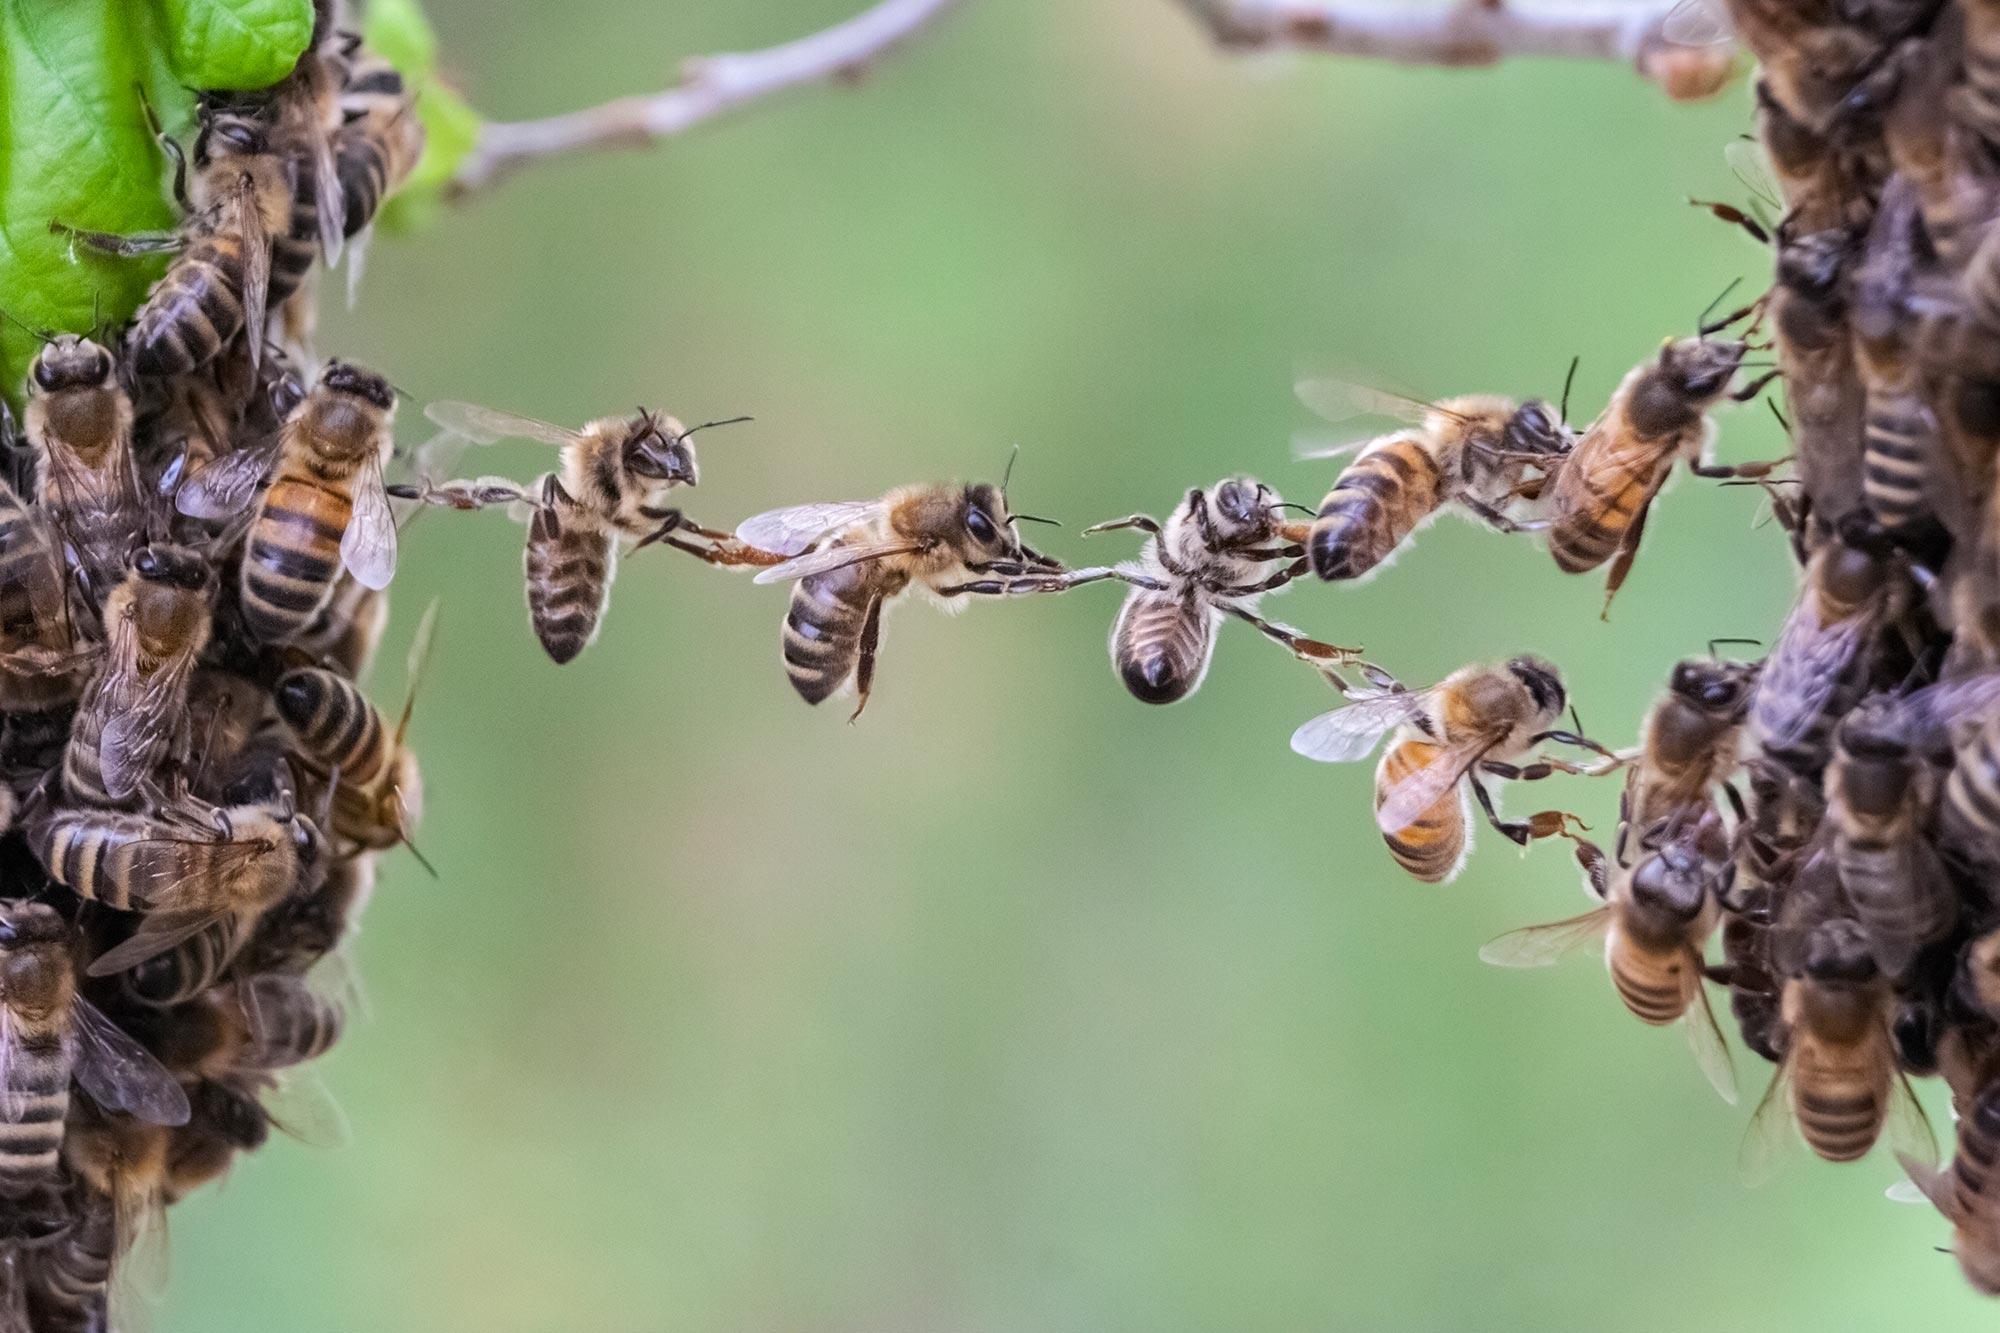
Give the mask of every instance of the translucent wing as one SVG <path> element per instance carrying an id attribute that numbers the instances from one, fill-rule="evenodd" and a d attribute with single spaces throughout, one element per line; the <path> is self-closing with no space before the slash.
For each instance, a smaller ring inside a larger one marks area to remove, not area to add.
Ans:
<path id="1" fill-rule="evenodd" d="M 1681 0 L 1668 14 L 1662 24 L 1662 35 L 1675 44 L 1687 46 L 1712 46 L 1735 39 L 1734 27 L 1720 0 Z"/>
<path id="2" fill-rule="evenodd" d="M 147 679 L 137 699 L 106 722 L 99 741 L 99 759 L 106 791 L 120 800 L 131 795 L 165 758 L 184 718 L 187 684 L 195 663 L 195 653 L 190 650 L 164 663 Z"/>
<path id="3" fill-rule="evenodd" d="M 356 234 L 350 241 L 347 262 L 346 303 L 350 311 L 356 305 L 364 274 L 367 256 L 373 233 L 373 221 Z"/>
<path id="4" fill-rule="evenodd" d="M 1330 460 L 1363 450 L 1380 437 L 1371 434 L 1333 441 L 1326 436 L 1316 433 L 1297 432 L 1292 437 L 1292 457 L 1298 461 Z"/>
<path id="5" fill-rule="evenodd" d="M 1611 909 L 1606 906 L 1564 920 L 1521 928 L 1499 936 L 1482 947 L 1479 952 L 1480 959 L 1490 965 L 1518 968 L 1548 966 L 1585 944 L 1602 939 L 1611 922 Z"/>
<path id="6" fill-rule="evenodd" d="M 1737 178 L 1754 197 L 1776 210 L 1783 210 L 1782 193 L 1761 143 L 1749 137 L 1740 137 L 1730 141 L 1724 151 L 1725 160 Z"/>
<path id="7" fill-rule="evenodd" d="M 735 532 L 737 538 L 751 546 L 780 555 L 793 556 L 804 552 L 829 533 L 876 517 L 886 508 L 881 500 L 818 503 L 795 506 L 760 513 L 740 523 Z"/>
<path id="8" fill-rule="evenodd" d="M 177 946 L 222 919 L 224 913 L 215 911 L 185 912 L 160 911 L 148 914 L 133 935 L 96 958 L 86 970 L 90 977 L 104 977 L 126 971 Z"/>
<path id="9" fill-rule="evenodd" d="M 922 543 L 907 541 L 899 542 L 839 544 L 798 556 L 781 564 L 762 569 L 754 576 L 753 583 L 764 584 L 801 579 L 857 564 L 924 549 Z"/>
<path id="10" fill-rule="evenodd" d="M 1922 748 L 1936 749 L 1952 746 L 1952 731 L 1961 724 L 1986 717 L 2000 701 L 2000 670 L 1934 684 L 1914 692 L 1904 699 L 1900 711 L 1921 728 L 1918 743 Z"/>
<path id="11" fill-rule="evenodd" d="M 263 1090 L 259 1099 L 273 1125 L 294 1139 L 313 1147 L 340 1148 L 351 1143 L 352 1135 L 346 1115 L 321 1078 L 312 1070 L 295 1068 L 278 1077 L 263 1081 Z"/>
<path id="12" fill-rule="evenodd" d="M 206 520 L 226 519 L 241 513 L 251 502 L 276 457 L 276 446 L 240 449 L 212 460 L 180 486 L 175 496 L 176 509 L 186 516 Z"/>
<path id="13" fill-rule="evenodd" d="M 1935 1170 L 1940 1156 L 1938 1143 L 1927 1116 L 1916 1096 L 1907 1076 L 1898 1070 L 1891 1085 L 1886 1127 L 1886 1136 L 1899 1161 L 1918 1162 Z"/>
<path id="14" fill-rule="evenodd" d="M 73 1001 L 70 1035 L 75 1080 L 105 1109 L 126 1112 L 149 1123 L 171 1126 L 186 1124 L 191 1113 L 187 1099 L 177 1080 L 147 1051 L 86 1000 L 77 995 Z"/>
<path id="15" fill-rule="evenodd" d="M 1955 1218 L 1956 1208 L 1953 1190 L 1948 1173 L 1941 1171 L 1932 1163 L 1898 1153 L 1898 1161 L 1907 1174 L 1907 1178 L 1892 1185 L 1884 1192 L 1886 1197 L 1898 1203 L 1930 1202 L 1948 1218 Z"/>
<path id="16" fill-rule="evenodd" d="M 1738 1171 L 1745 1184 L 1753 1187 L 1767 1182 L 1775 1172 L 1794 1138 L 1791 1102 L 1789 1094 L 1790 1072 L 1788 1059 L 1780 1064 L 1767 1091 L 1754 1112 L 1739 1151 Z"/>
<path id="17" fill-rule="evenodd" d="M 1710 1084 L 1726 1103 L 1733 1106 L 1739 1101 L 1735 1072 L 1725 1039 L 1714 1013 L 1699 970 L 1691 972 L 1695 1001 L 1684 1014 L 1681 1021 L 1697 1065 Z"/>
<path id="18" fill-rule="evenodd" d="M 1859 646 L 1868 616 L 1860 614 L 1823 626 L 1808 595 L 1789 614 L 1776 644 L 1766 659 L 1751 704 L 1752 725 L 1763 739 L 1781 745 L 1796 742 L 1817 720 L 1842 681 Z"/>
<path id="19" fill-rule="evenodd" d="M 1318 715 L 1297 728 L 1289 741 L 1294 753 L 1323 762 L 1352 762 L 1366 757 L 1389 730 L 1411 718 L 1420 708 L 1421 694 L 1400 692 L 1367 699 Z"/>
<path id="20" fill-rule="evenodd" d="M 541 420 L 463 402 L 444 401 L 430 404 L 425 410 L 426 417 L 440 427 L 474 442 L 483 444 L 509 438 L 528 439 L 559 446 L 567 445 L 579 438 L 578 433 Z"/>
<path id="21" fill-rule="evenodd" d="M 1330 422 L 1341 423 L 1362 416 L 1377 416 L 1410 423 L 1419 422 L 1432 406 L 1422 400 L 1334 378 L 1306 378 L 1295 383 L 1294 391 L 1301 403 L 1317 415 Z"/>
<path id="22" fill-rule="evenodd" d="M 1399 780 L 1386 793 L 1375 815 L 1378 828 L 1389 834 L 1407 828 L 1438 802 L 1448 796 L 1491 744 L 1490 740 L 1478 739 L 1468 743 L 1437 749 L 1428 761 Z"/>
<path id="23" fill-rule="evenodd" d="M 395 571 L 397 551 L 396 526 L 384 486 L 379 461 L 371 460 L 363 468 L 353 489 L 353 510 L 340 544 L 343 563 L 356 580 L 365 587 L 378 591 L 388 586 Z"/>
<path id="24" fill-rule="evenodd" d="M 253 372 L 259 365 L 264 346 L 269 284 L 270 242 L 250 183 L 246 180 L 238 197 L 236 219 L 242 242 L 243 303 L 249 359 Z"/>
<path id="25" fill-rule="evenodd" d="M 339 265 L 345 241 L 345 192 L 340 179 L 330 136 L 320 127 L 309 135 L 313 170 L 315 179 L 317 225 L 325 264 L 330 269 Z"/>
<path id="26" fill-rule="evenodd" d="M 0 1005 L 0 1120 L 17 1123 L 25 1112 L 28 1102 L 27 1095 L 14 1087 L 12 1072 L 15 1061 L 19 1058 L 21 1047 L 18 1027 L 10 1009 Z"/>

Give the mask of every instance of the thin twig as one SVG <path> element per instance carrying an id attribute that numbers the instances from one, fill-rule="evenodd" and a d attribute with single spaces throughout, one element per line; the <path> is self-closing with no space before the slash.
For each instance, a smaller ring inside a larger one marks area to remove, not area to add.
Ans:
<path id="1" fill-rule="evenodd" d="M 506 172 L 535 159 L 581 150 L 643 146 L 788 90 L 820 83 L 852 81 L 892 49 L 913 36 L 962 0 L 884 0 L 841 24 L 788 43 L 758 51 L 714 55 L 685 61 L 678 84 L 657 94 L 627 97 L 583 110 L 533 121 L 488 123 L 451 182 L 455 196 L 487 187 Z"/>
<path id="2" fill-rule="evenodd" d="M 1222 45 L 1238 49 L 1292 49 L 1366 57 L 1410 64 L 1460 66 L 1492 64 L 1509 57 L 1549 57 L 1635 61 L 1664 41 L 1659 30 L 1676 0 L 1636 0 L 1628 3 L 1522 4 L 1491 0 L 1460 0 L 1440 8 L 1418 8 L 1372 0 L 1180 0 Z"/>

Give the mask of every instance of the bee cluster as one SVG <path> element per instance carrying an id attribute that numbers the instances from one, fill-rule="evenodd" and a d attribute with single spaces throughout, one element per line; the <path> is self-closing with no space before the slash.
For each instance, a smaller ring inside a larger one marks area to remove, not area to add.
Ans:
<path id="1" fill-rule="evenodd" d="M 113 1269 L 158 1229 L 161 1209 L 226 1170 L 277 1126 L 305 1135 L 334 1130 L 299 1071 L 340 1037 L 349 1002 L 327 967 L 371 893 L 376 853 L 410 838 L 422 793 L 402 721 L 390 724 L 358 688 L 384 627 L 397 532 L 382 481 L 396 396 L 384 378 L 336 361 L 303 379 L 318 263 L 357 247 L 382 200 L 413 167 L 423 139 L 399 77 L 323 14 L 309 50 L 288 79 L 262 94 L 199 94 L 191 146 L 159 136 L 185 216 L 175 233 L 118 237 L 49 224 L 83 245 L 120 255 L 173 254 L 134 322 L 113 334 L 41 333 L 19 422 L 0 411 L 0 953 L 0 1328 L 105 1329 Z"/>

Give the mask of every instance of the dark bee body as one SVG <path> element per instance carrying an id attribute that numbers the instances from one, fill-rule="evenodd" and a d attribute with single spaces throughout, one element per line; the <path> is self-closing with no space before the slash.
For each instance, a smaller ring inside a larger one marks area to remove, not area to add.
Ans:
<path id="1" fill-rule="evenodd" d="M 1904 313 L 1914 260 L 1914 232 L 1918 216 L 1910 190 L 1899 188 L 1878 215 L 1865 256 L 1854 276 L 1852 302 L 1855 362 L 1865 393 L 1862 495 L 1867 511 L 1882 530 L 1896 535 L 1932 520 L 1931 490 L 1939 484 L 1944 463 L 1939 423 L 1907 343 Z"/>
<path id="2" fill-rule="evenodd" d="M 415 115 L 402 76 L 387 61 L 371 58 L 357 61 L 349 73 L 340 100 L 345 122 L 336 135 L 334 146 L 336 171 L 343 187 L 345 235 L 352 238 L 369 226 L 383 202 L 408 176 L 423 153 L 424 135 L 422 125 Z"/>
<path id="3" fill-rule="evenodd" d="M 389 607 L 387 593 L 370 588 L 349 576 L 340 579 L 330 600 L 292 641 L 295 647 L 353 679 L 366 675 L 388 621 Z"/>
<path id="4" fill-rule="evenodd" d="M 589 509 L 571 497 L 554 473 L 543 479 L 540 503 L 531 518 L 524 559 L 528 607 L 536 636 L 552 660 L 563 665 L 575 659 L 596 637 L 617 569 L 618 551 L 616 531 L 595 522 Z"/>
<path id="5" fill-rule="evenodd" d="M 1699 855 L 1685 842 L 1671 842 L 1638 863 L 1616 900 L 1607 964 L 1614 986 L 1627 1008 L 1643 1022 L 1664 1026 L 1682 1018 L 1698 997 L 1703 980 L 1701 950 L 1716 921 L 1715 905 Z"/>
<path id="6" fill-rule="evenodd" d="M 218 982 L 238 953 L 247 925 L 233 913 L 216 919 L 170 949 L 144 961 L 120 977 L 125 994 L 136 1003 L 155 1008 L 166 1008 L 187 1002 Z"/>
<path id="7" fill-rule="evenodd" d="M 315 178 L 307 163 L 295 156 L 291 160 L 289 169 L 294 179 L 294 192 L 285 225 L 271 234 L 271 253 L 267 305 L 276 308 L 300 291 L 319 256 L 319 203 Z"/>
<path id="8" fill-rule="evenodd" d="M 1877 966 L 1889 977 L 1900 977 L 1913 961 L 1917 948 L 1948 933 L 1956 920 L 1956 904 L 1940 868 L 1921 839 L 1935 789 L 1932 771 L 1900 732 L 1894 705 L 1870 701 L 1846 716 L 1837 729 L 1834 757 L 1825 774 L 1828 809 L 1833 826 L 1832 855 L 1850 906 L 1869 939 Z"/>
<path id="9" fill-rule="evenodd" d="M 901 593 L 909 585 L 909 576 L 901 571 L 875 569 L 865 564 L 855 564 L 800 580 L 792 595 L 782 634 L 784 667 L 795 691 L 809 704 L 818 704 L 838 691 L 856 671 L 871 611 L 878 603 Z"/>
<path id="10" fill-rule="evenodd" d="M 165 1202 L 173 1203 L 225 1173 L 237 1153 L 260 1148 L 269 1136 L 270 1118 L 252 1093 L 219 1081 L 203 1080 L 190 1093 L 191 1116 L 188 1124 L 173 1130 L 169 1143 L 166 1166 Z"/>
<path id="11" fill-rule="evenodd" d="M 1780 985 L 1771 967 L 1769 914 L 1772 909 L 1769 891 L 1761 887 L 1739 891 L 1737 902 L 1741 910 L 1728 913 L 1722 922 L 1721 950 L 1730 997 L 1730 1007 L 1745 1046 L 1774 1064 L 1783 1056 L 1780 1038 Z"/>
<path id="12" fill-rule="evenodd" d="M 244 968 L 250 972 L 302 974 L 341 945 L 374 890 L 373 860 L 365 857 L 344 857 L 330 863 L 321 882 L 307 891 L 292 894 L 266 912 L 244 953 Z"/>
<path id="13" fill-rule="evenodd" d="M 1995 712 L 1967 736 L 1957 750 L 1955 762 L 1944 785 L 1943 804 L 1947 829 L 1954 842 L 1978 860 L 1988 862 L 1995 860 L 1994 848 L 2000 844 L 2000 712 Z"/>
<path id="14" fill-rule="evenodd" d="M 119 1252 L 117 1212 L 112 1199 L 80 1183 L 71 1189 L 71 1222 L 57 1237 L 23 1252 L 20 1267 L 30 1326 L 37 1333 L 100 1333 L 110 1327 L 107 1306 L 113 1268 Z"/>
<path id="15" fill-rule="evenodd" d="M 66 1042 L 74 991 L 69 930 L 53 910 L 39 903 L 8 904 L 0 916 L 0 1003 L 6 1010 L 11 1049 L 0 1085 L 5 1114 L 0 1116 L 0 1195 L 15 1196 L 51 1177 L 57 1168 L 69 1103 L 72 1066 Z"/>
<path id="16" fill-rule="evenodd" d="M 245 1067 L 262 1071 L 286 1068 L 318 1058 L 336 1042 L 344 1026 L 345 1014 L 340 1003 L 316 993 L 298 976 L 266 974 L 240 984 L 241 1003 L 249 1022 L 249 1041 L 240 1061 Z"/>

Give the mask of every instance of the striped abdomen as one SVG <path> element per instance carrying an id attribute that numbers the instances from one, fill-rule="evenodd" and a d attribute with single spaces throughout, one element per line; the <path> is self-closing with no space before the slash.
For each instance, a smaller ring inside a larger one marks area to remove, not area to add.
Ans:
<path id="1" fill-rule="evenodd" d="M 2000 148 L 2000 14 L 1990 5 L 1976 3 L 1963 6 L 1965 29 L 1962 62 L 1962 81 L 1949 95 L 1949 110 L 1958 123 L 1978 136 L 1991 149 Z"/>
<path id="2" fill-rule="evenodd" d="M 338 767 L 341 786 L 364 786 L 372 783 L 384 773 L 390 748 L 386 727 L 379 712 L 352 682 L 331 671 L 318 668 L 298 668 L 281 675 L 273 692 L 278 712 L 296 736 L 301 750 L 317 765 L 330 770 Z"/>
<path id="3" fill-rule="evenodd" d="M 18 1036 L 5 1069 L 5 1084 L 0 1089 L 0 1194 L 16 1195 L 51 1177 L 56 1171 L 68 1108 L 71 1062 L 59 1032 Z"/>
<path id="4" fill-rule="evenodd" d="M 1450 879 L 1462 865 L 1468 843 L 1464 790 L 1462 782 L 1442 797 L 1407 827 L 1382 835 L 1393 857 L 1409 874 L 1426 883 L 1441 883 Z M 1379 764 L 1375 781 L 1375 806 L 1379 810 L 1389 790 L 1412 773 L 1438 759 L 1441 747 L 1431 741 L 1407 738 L 1390 745 Z"/>
<path id="5" fill-rule="evenodd" d="M 297 476 L 282 473 L 263 495 L 246 538 L 241 570 L 240 598 L 243 621 L 254 637 L 267 643 L 281 642 L 303 630 L 329 601 L 341 568 L 340 544 L 351 515 L 351 502 L 346 492 Z"/>
<path id="6" fill-rule="evenodd" d="M 357 678 L 366 673 L 387 622 L 388 600 L 386 593 L 366 587 L 350 576 L 340 579 L 330 600 L 295 639 L 296 646 L 319 659 L 330 662 L 347 675 Z"/>
<path id="7" fill-rule="evenodd" d="M 1866 402 L 1862 486 L 1864 502 L 1870 515 L 1885 529 L 1895 532 L 1925 521 L 1931 515 L 1926 493 L 1928 480 L 1941 461 L 1937 422 L 1927 405 L 1908 382 L 1894 386 L 1868 387 Z"/>
<path id="8" fill-rule="evenodd" d="M 241 238 L 226 228 L 198 236 L 155 285 L 134 322 L 130 340 L 133 369 L 143 377 L 186 374 L 211 360 L 245 326 L 242 298 L 244 271 Z"/>
<path id="9" fill-rule="evenodd" d="M 1326 580 L 1354 579 L 1371 571 L 1392 553 L 1441 504 L 1445 483 L 1437 463 L 1418 437 L 1404 435 L 1370 448 L 1341 473 L 1317 512 L 1307 543 L 1314 573 Z"/>
<path id="10" fill-rule="evenodd" d="M 268 286 L 267 306 L 275 309 L 299 289 L 319 255 L 317 182 L 310 163 L 302 158 L 295 159 L 294 188 L 286 230 L 272 238 Z"/>
<path id="11" fill-rule="evenodd" d="M 344 1010 L 339 1003 L 314 993 L 304 982 L 294 977 L 265 976 L 246 986 L 243 1003 L 252 1020 L 253 1040 L 245 1055 L 245 1064 L 255 1069 L 279 1069 L 313 1060 L 326 1051 L 339 1039 L 344 1023 Z"/>
<path id="12" fill-rule="evenodd" d="M 1663 447 L 1653 461 L 1604 467 L 1581 444 L 1557 472 L 1553 508 L 1556 517 L 1548 532 L 1549 549 L 1559 567 L 1566 573 L 1583 573 L 1598 567 L 1620 550 L 1638 516 L 1663 482 L 1666 472 L 1660 460 L 1669 458 L 1669 447 Z"/>
<path id="13" fill-rule="evenodd" d="M 226 913 L 167 951 L 148 959 L 122 975 L 123 989 L 129 998 L 148 1007 L 165 1008 L 191 1000 L 216 983 L 238 952 L 245 925 L 237 913 Z"/>
<path id="14" fill-rule="evenodd" d="M 1869 937 L 1875 959 L 1884 972 L 1894 976 L 1906 968 L 1916 947 L 1948 932 L 1955 918 L 1955 907 L 1941 883 L 1919 874 L 1912 845 L 1898 838 L 1839 831 L 1833 841 L 1834 859 L 1851 911 Z"/>
<path id="15" fill-rule="evenodd" d="M 139 907 L 153 890 L 174 882 L 176 844 L 162 840 L 162 829 L 144 818 L 101 811 L 74 812 L 58 808 L 51 817 L 28 826 L 29 845 L 53 879 L 80 895 L 119 910 L 131 910 L 135 905 L 135 885 Z"/>
<path id="16" fill-rule="evenodd" d="M 1655 952 L 1621 931 L 1608 955 L 1608 968 L 1615 988 L 1626 1007 L 1643 1022 L 1654 1025 L 1668 1025 L 1681 1018 L 1693 1000 L 1694 987 L 1699 984 L 1694 971 L 1694 961 L 1688 950 L 1677 948 L 1665 953 Z"/>
<path id="17" fill-rule="evenodd" d="M 835 693 L 856 669 L 863 627 L 870 604 L 879 591 L 867 567 L 853 565 L 801 579 L 794 588 L 783 627 L 782 646 L 784 665 L 793 687 L 808 704 L 816 704 Z"/>
<path id="18" fill-rule="evenodd" d="M 55 1240 L 24 1252 L 23 1262 L 30 1326 L 38 1333 L 81 1333 L 109 1328 L 106 1309 L 110 1279 L 118 1248 L 116 1210 L 110 1198 L 91 1191 L 76 1193 L 80 1208 L 72 1225 Z"/>
<path id="19" fill-rule="evenodd" d="M 551 493 L 552 476 L 545 485 L 543 501 L 533 513 L 525 549 L 526 599 L 534 631 L 549 657 L 560 665 L 574 660 L 596 637 L 616 571 L 618 551 L 614 534 L 593 523 L 564 522 L 564 515 L 582 513 L 565 496 Z"/>
<path id="20" fill-rule="evenodd" d="M 27 648 L 49 649 L 52 664 L 67 641 L 64 580 L 59 559 L 47 529 L 36 521 L 18 492 L 0 482 L 0 641 L 11 651 Z M 74 701 L 81 685 L 79 670 L 39 670 L 26 665 L 22 669 L 0 668 L 0 707 L 8 711 L 41 711 Z"/>
<path id="21" fill-rule="evenodd" d="M 1945 785 L 1944 802 L 1960 835 L 1985 844 L 1986 856 L 1991 860 L 1993 840 L 2000 839 L 2000 714 L 1990 718 L 1961 748 Z"/>
<path id="22" fill-rule="evenodd" d="M 2000 1084 L 1990 1083 L 1977 1094 L 1969 1113 L 1958 1121 L 1956 1149 L 1947 1179 L 1952 1205 L 1950 1212 L 1956 1231 L 1954 1250 L 1969 1281 L 1987 1295 L 2000 1294 L 2000 1180 L 1995 1179 L 1995 1161 L 2000 1155 Z"/>
<path id="23" fill-rule="evenodd" d="M 1215 619 L 1211 611 L 1179 593 L 1134 587 L 1124 603 L 1111 631 L 1110 650 L 1114 668 L 1130 693 L 1144 703 L 1170 704 L 1188 696 L 1198 687 L 1207 670 L 1213 654 Z"/>
<path id="24" fill-rule="evenodd" d="M 1892 1076 L 1888 1053 L 1878 1045 L 1887 1037 L 1869 1039 L 1852 1046 L 1826 1044 L 1802 1032 L 1795 1034 L 1790 1060 L 1793 1079 L 1791 1103 L 1803 1138 L 1816 1154 L 1830 1161 L 1851 1161 L 1864 1156 L 1877 1140 L 1886 1119 Z"/>

